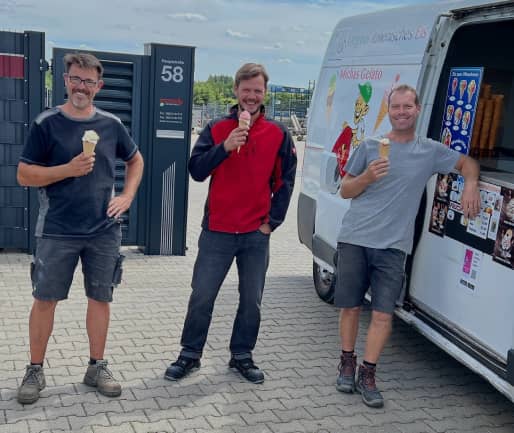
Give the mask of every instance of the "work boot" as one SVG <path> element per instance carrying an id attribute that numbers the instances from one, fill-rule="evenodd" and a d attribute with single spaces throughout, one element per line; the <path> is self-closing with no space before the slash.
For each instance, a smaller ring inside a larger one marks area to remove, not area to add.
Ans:
<path id="1" fill-rule="evenodd" d="M 336 389 L 341 392 L 349 393 L 353 393 L 356 387 L 355 376 L 357 359 L 355 354 L 348 354 L 342 353 L 341 357 L 341 361 L 338 368 L 339 374 L 337 378 L 336 385 Z"/>
<path id="2" fill-rule="evenodd" d="M 174 381 L 182 378 L 186 376 L 193 371 L 199 369 L 201 365 L 200 360 L 187 357 L 183 356 L 179 356 L 177 360 L 168 367 L 165 373 L 165 379 Z"/>
<path id="3" fill-rule="evenodd" d="M 107 360 L 97 360 L 95 364 L 90 364 L 87 369 L 83 382 L 85 384 L 92 387 L 96 387 L 99 393 L 109 397 L 118 397 L 121 393 L 121 385 L 115 380 L 111 371 L 107 367 Z"/>
<path id="4" fill-rule="evenodd" d="M 384 400 L 381 394 L 378 390 L 375 383 L 375 367 L 367 367 L 361 364 L 359 367 L 357 384 L 356 385 L 356 391 L 362 395 L 362 399 L 365 404 L 370 407 L 379 408 L 384 405 Z"/>
<path id="5" fill-rule="evenodd" d="M 264 373 L 256 366 L 251 358 L 240 359 L 231 358 L 229 363 L 229 367 L 237 369 L 243 376 L 245 378 L 252 383 L 259 384 L 264 382 Z"/>
<path id="6" fill-rule="evenodd" d="M 18 389 L 17 399 L 20 404 L 31 404 L 35 402 L 39 399 L 39 393 L 46 387 L 46 382 L 42 366 L 38 365 L 26 365 L 26 372 L 21 385 Z"/>

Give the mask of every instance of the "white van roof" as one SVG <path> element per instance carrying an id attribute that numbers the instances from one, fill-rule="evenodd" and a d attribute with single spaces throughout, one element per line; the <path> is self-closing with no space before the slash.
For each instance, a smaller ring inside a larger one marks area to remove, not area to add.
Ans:
<path id="1" fill-rule="evenodd" d="M 498 3 L 479 0 L 454 0 L 388 9 L 376 12 L 343 18 L 337 25 L 333 33 L 327 49 L 323 63 L 324 67 L 344 64 L 349 66 L 358 64 L 363 65 L 368 63 L 385 65 L 390 64 L 416 64 L 421 62 L 433 28 L 439 15 L 457 9 L 473 6 Z"/>

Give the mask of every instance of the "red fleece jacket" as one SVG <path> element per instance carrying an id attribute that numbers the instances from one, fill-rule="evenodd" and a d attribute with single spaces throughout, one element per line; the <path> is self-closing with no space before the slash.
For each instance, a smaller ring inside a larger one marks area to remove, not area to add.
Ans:
<path id="1" fill-rule="evenodd" d="M 226 152 L 222 144 L 234 128 L 238 127 L 237 105 L 228 116 L 212 121 L 203 129 L 192 151 L 189 163 L 190 174 L 196 181 L 202 181 L 211 176 L 202 227 L 209 230 L 230 233 L 245 233 L 257 230 L 264 223 L 269 223 L 273 230 L 281 224 L 285 217 L 293 189 L 297 163 L 296 150 L 291 135 L 282 124 L 266 118 L 263 112 L 250 128 L 247 143 L 240 148 L 240 152 Z"/>

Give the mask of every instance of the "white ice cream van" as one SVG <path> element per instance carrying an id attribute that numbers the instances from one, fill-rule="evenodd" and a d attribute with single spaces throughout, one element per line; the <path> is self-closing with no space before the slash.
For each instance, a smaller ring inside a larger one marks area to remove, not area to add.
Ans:
<path id="1" fill-rule="evenodd" d="M 414 251 L 409 259 L 407 292 L 403 306 L 397 308 L 396 314 L 454 357 L 485 378 L 514 402 L 514 43 L 514 2 L 449 1 L 387 10 L 342 19 L 334 30 L 325 55 L 309 113 L 301 190 L 298 207 L 298 231 L 300 241 L 312 251 L 314 286 L 320 297 L 329 303 L 333 299 L 336 245 L 342 218 L 349 207 L 351 201 L 340 197 L 339 190 L 344 163 L 364 137 L 378 135 L 390 129 L 387 113 L 387 96 L 395 85 L 405 83 L 416 87 L 420 94 L 422 107 L 417 126 L 417 133 L 441 141 L 455 149 L 478 159 L 481 166 L 480 188 L 482 203 L 480 215 L 474 221 L 465 219 L 459 203 L 464 181 L 456 172 L 447 176 L 435 175 L 427 184 L 416 222 Z"/>

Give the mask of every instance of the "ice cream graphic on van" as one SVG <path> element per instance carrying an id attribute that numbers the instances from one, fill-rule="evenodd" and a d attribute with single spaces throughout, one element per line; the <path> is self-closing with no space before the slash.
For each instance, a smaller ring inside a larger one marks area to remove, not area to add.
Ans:
<path id="1" fill-rule="evenodd" d="M 394 81 L 389 88 L 385 90 L 380 105 L 379 110 L 375 124 L 373 129 L 373 133 L 375 133 L 379 127 L 383 120 L 387 114 L 388 110 L 388 102 L 389 96 L 391 92 L 398 82 L 400 78 L 400 74 L 396 74 Z"/>
<path id="2" fill-rule="evenodd" d="M 468 129 L 469 124 L 471 115 L 470 111 L 465 111 L 462 118 L 461 126 L 464 130 Z"/>
<path id="3" fill-rule="evenodd" d="M 455 94 L 458 84 L 458 80 L 455 76 L 452 81 L 451 90 L 452 96 L 455 96 Z"/>
<path id="4" fill-rule="evenodd" d="M 345 175 L 344 167 L 349 157 L 351 149 L 358 147 L 364 138 L 366 128 L 365 125 L 365 117 L 369 111 L 369 104 L 372 94 L 372 86 L 370 82 L 366 82 L 358 85 L 359 94 L 355 102 L 354 109 L 354 129 L 349 125 L 347 121 L 343 121 L 342 130 L 333 147 L 332 150 L 337 156 L 338 163 L 334 177 L 337 180 Z"/>
<path id="5" fill-rule="evenodd" d="M 444 128 L 442 136 L 442 143 L 447 146 L 450 146 L 452 139 L 452 134 L 448 127 Z"/>
<path id="6" fill-rule="evenodd" d="M 327 122 L 331 121 L 330 120 L 333 104 L 334 95 L 335 95 L 337 77 L 336 77 L 335 73 L 330 79 L 327 97 L 326 102 L 326 114 Z"/>
<path id="7" fill-rule="evenodd" d="M 469 83 L 467 87 L 467 91 L 468 101 L 470 103 L 476 90 L 476 82 L 473 78 Z"/>
<path id="8" fill-rule="evenodd" d="M 459 86 L 459 99 L 462 100 L 464 93 L 467 87 L 467 80 L 461 80 Z"/>
<path id="9" fill-rule="evenodd" d="M 454 111 L 454 106 L 450 104 L 450 105 L 447 106 L 446 115 L 446 119 L 447 121 L 451 121 Z"/>
<path id="10" fill-rule="evenodd" d="M 462 118 L 462 110 L 459 106 L 455 111 L 454 115 L 454 119 L 453 121 L 455 125 L 459 125 L 460 122 Z"/>

